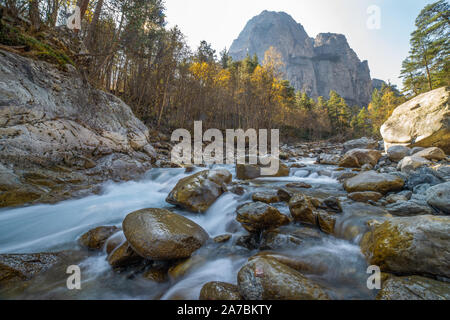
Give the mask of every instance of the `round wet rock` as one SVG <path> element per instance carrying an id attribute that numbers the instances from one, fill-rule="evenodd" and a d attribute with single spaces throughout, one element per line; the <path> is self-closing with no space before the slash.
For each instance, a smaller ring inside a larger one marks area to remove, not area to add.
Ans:
<path id="1" fill-rule="evenodd" d="M 125 236 L 132 247 L 140 256 L 150 260 L 169 260 L 186 258 L 190 257 L 192 253 L 198 249 L 207 241 L 209 237 L 205 230 L 192 221 L 182 216 L 163 209 L 145 209 L 128 214 L 123 223 L 123 229 Z"/>

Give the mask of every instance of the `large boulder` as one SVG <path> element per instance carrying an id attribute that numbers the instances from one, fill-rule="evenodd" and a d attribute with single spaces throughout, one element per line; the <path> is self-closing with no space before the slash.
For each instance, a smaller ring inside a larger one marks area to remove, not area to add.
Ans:
<path id="1" fill-rule="evenodd" d="M 377 192 L 385 194 L 392 191 L 398 191 L 402 189 L 405 183 L 405 181 L 400 177 L 396 175 L 380 173 L 373 171 L 367 171 L 369 172 L 364 172 L 356 176 L 345 181 L 344 186 L 345 190 L 350 193 L 370 191 Z"/>
<path id="2" fill-rule="evenodd" d="M 146 209 L 134 212 L 128 215 L 123 222 L 123 231 L 127 240 L 134 251 L 144 258 L 150 260 L 168 260 L 181 259 L 190 257 L 192 253 L 201 247 L 209 238 L 205 230 L 192 221 L 182 216 L 163 209 Z"/>
<path id="3" fill-rule="evenodd" d="M 239 291 L 243 298 L 247 300 L 328 300 L 329 297 L 322 287 L 307 278 L 299 272 L 281 263 L 276 260 L 262 257 L 256 257 L 243 266 L 238 274 L 238 283 Z"/>
<path id="4" fill-rule="evenodd" d="M 427 190 L 426 195 L 428 204 L 433 207 L 438 209 L 447 214 L 450 214 L 450 182 L 446 182 L 448 183 L 439 184 Z"/>
<path id="5" fill-rule="evenodd" d="M 450 278 L 450 253 L 448 249 L 450 245 L 450 217 L 422 216 L 404 217 L 393 218 L 373 227 L 373 229 L 364 235 L 360 245 L 362 251 L 371 265 L 377 265 L 385 272 L 405 274 L 417 274 L 437 276 Z"/>
<path id="6" fill-rule="evenodd" d="M 403 104 L 395 109 L 392 115 L 381 128 L 381 133 L 385 142 L 386 151 L 393 145 L 402 145 L 412 147 L 438 147 L 442 149 L 447 153 L 450 153 L 450 112 L 449 107 L 450 87 L 444 87 L 420 95 Z"/>
<path id="7" fill-rule="evenodd" d="M 390 275 L 383 283 L 381 291 L 377 294 L 377 300 L 432 300 L 450 300 L 450 283 L 439 281 L 432 279 L 419 276 L 414 276 L 398 277 Z"/>
<path id="8" fill-rule="evenodd" d="M 141 263 L 144 259 L 134 251 L 127 240 L 119 245 L 111 251 L 107 258 L 108 263 L 114 268 L 125 268 L 137 264 Z"/>
<path id="9" fill-rule="evenodd" d="M 281 213 L 274 207 L 262 202 L 257 202 L 253 203 L 249 203 L 245 204 L 237 209 L 237 216 L 236 220 L 241 223 L 244 228 L 251 233 L 258 232 L 265 230 L 275 229 L 276 228 L 289 223 L 289 218 Z"/>
<path id="10" fill-rule="evenodd" d="M 169 194 L 166 200 L 168 203 L 176 205 L 193 212 L 205 212 L 223 193 L 226 190 L 225 185 L 231 182 L 232 176 L 230 172 L 226 170 L 205 170 L 180 180 L 174 188 Z"/>
<path id="11" fill-rule="evenodd" d="M 339 167 L 354 168 L 359 168 L 365 165 L 370 165 L 373 167 L 376 165 L 382 156 L 380 152 L 376 150 L 362 149 L 354 149 L 347 152 L 343 157 L 339 163 Z"/>

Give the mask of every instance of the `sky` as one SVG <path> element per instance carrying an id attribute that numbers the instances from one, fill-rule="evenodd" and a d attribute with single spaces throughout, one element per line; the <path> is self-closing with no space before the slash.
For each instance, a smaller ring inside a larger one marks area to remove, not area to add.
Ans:
<path id="1" fill-rule="evenodd" d="M 402 61 L 408 56 L 410 35 L 414 28 L 414 22 L 421 9 L 435 0 L 219 0 L 165 0 L 167 18 L 169 27 L 177 25 L 186 36 L 186 40 L 190 47 L 194 49 L 198 47 L 200 41 L 205 40 L 212 44 L 213 48 L 218 52 L 225 48 L 229 48 L 250 19 L 265 10 L 274 11 L 283 11 L 291 15 L 297 22 L 301 23 L 310 37 L 315 37 L 318 33 L 327 32 L 344 34 L 352 48 L 357 54 L 361 60 L 368 60 L 372 78 L 376 78 L 388 81 L 401 87 L 400 71 Z M 374 5 L 378 7 L 380 11 L 371 11 Z"/>

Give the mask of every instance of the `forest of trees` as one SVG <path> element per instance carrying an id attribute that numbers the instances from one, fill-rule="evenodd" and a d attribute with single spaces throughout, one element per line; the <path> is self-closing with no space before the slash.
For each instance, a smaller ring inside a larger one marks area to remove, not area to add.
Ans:
<path id="1" fill-rule="evenodd" d="M 332 137 L 348 138 L 366 135 L 378 136 L 380 127 L 396 107 L 407 99 L 393 86 L 387 84 L 380 91 L 374 90 L 372 102 L 367 106 L 349 106 L 342 97 L 332 91 L 329 99 L 319 98 L 315 101 L 302 92 L 296 92 L 279 71 L 282 63 L 279 53 L 272 47 L 267 51 L 262 62 L 255 56 L 247 56 L 243 61 L 233 61 L 225 48 L 218 55 L 205 40 L 193 51 L 187 46 L 182 32 L 176 27 L 170 29 L 166 27 L 164 0 L 0 0 L 0 4 L 11 14 L 26 17 L 31 23 L 30 33 L 35 34 L 65 24 L 75 5 L 81 7 L 82 27 L 78 34 L 87 49 L 79 65 L 92 85 L 100 89 L 114 93 L 130 105 L 137 116 L 151 128 L 171 129 L 176 128 L 192 129 L 194 120 L 202 120 L 205 128 L 268 128 L 280 128 L 282 135 L 305 139 L 326 139 Z M 448 83 L 448 4 L 443 0 L 424 9 L 417 21 L 418 31 L 413 34 L 411 56 L 405 61 L 403 70 L 406 92 L 410 96 Z"/>

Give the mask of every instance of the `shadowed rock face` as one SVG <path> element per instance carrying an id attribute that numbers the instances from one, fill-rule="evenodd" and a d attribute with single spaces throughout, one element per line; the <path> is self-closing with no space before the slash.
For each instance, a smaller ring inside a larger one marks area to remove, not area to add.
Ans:
<path id="1" fill-rule="evenodd" d="M 319 34 L 315 39 L 309 37 L 302 25 L 298 23 L 289 15 L 283 12 L 273 12 L 265 11 L 251 19 L 239 36 L 233 43 L 230 49 L 230 55 L 236 60 L 240 60 L 246 57 L 247 53 L 251 55 L 256 54 L 262 62 L 265 52 L 273 45 L 281 54 L 285 65 L 284 72 L 286 77 L 297 90 L 303 91 L 313 98 L 320 96 L 328 98 L 331 90 L 335 91 L 346 99 L 348 103 L 363 106 L 369 103 L 372 91 L 372 82 L 367 61 L 361 62 L 356 54 L 350 47 L 344 35 L 328 33 Z"/>

